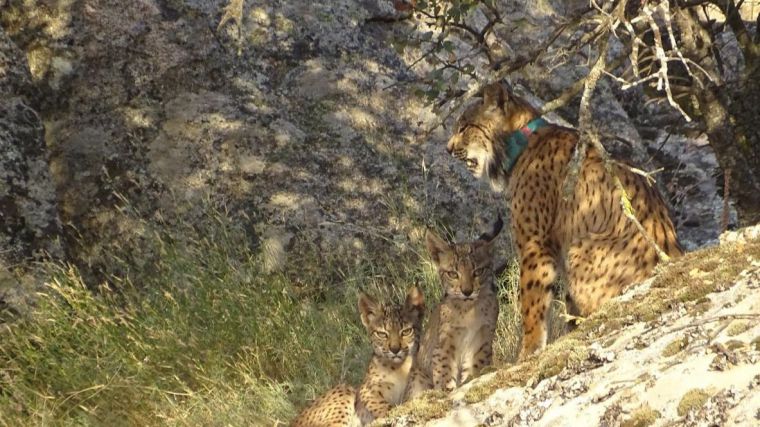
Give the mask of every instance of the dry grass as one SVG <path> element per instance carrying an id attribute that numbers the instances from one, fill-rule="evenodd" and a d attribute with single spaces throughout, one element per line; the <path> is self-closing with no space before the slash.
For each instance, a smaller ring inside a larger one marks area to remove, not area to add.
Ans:
<path id="1" fill-rule="evenodd" d="M 306 402 L 339 381 L 359 382 L 369 357 L 368 345 L 354 305 L 359 288 L 383 298 L 399 298 L 410 284 L 419 283 L 428 297 L 437 291 L 435 276 L 429 266 L 412 257 L 400 265 L 392 256 L 347 265 L 317 252 L 303 255 L 280 273 L 265 274 L 263 258 L 242 226 L 213 211 L 204 224 L 188 224 L 156 229 L 142 223 L 149 231 L 138 247 L 122 247 L 123 253 L 109 254 L 115 274 L 105 283 L 87 283 L 73 266 L 45 265 L 48 278 L 31 312 L 0 325 L 0 426 L 41 425 L 273 425 L 287 423 Z M 305 264 L 311 266 L 308 277 L 297 273 Z"/>
<path id="2" fill-rule="evenodd" d="M 309 401 L 338 382 L 359 383 L 370 357 L 367 339 L 355 307 L 358 290 L 367 291 L 382 299 L 400 300 L 409 285 L 420 285 L 431 308 L 442 292 L 433 265 L 411 252 L 374 254 L 371 259 L 349 259 L 312 248 L 288 259 L 280 272 L 267 273 L 267 253 L 246 230 L 250 227 L 215 211 L 193 224 L 157 224 L 144 221 L 125 208 L 131 222 L 145 230 L 139 242 L 124 242 L 102 254 L 112 271 L 104 283 L 88 283 L 73 266 L 44 265 L 46 281 L 32 310 L 0 324 L 0 426 L 39 425 L 285 425 Z M 499 335 L 509 338 L 498 341 L 496 351 L 498 360 L 508 360 L 516 352 L 517 320 L 512 309 L 516 287 L 514 269 L 498 281 L 503 305 Z M 421 410 L 438 414 L 448 407 L 445 402 L 430 400 Z M 424 254 L 422 246 L 411 251 Z"/>

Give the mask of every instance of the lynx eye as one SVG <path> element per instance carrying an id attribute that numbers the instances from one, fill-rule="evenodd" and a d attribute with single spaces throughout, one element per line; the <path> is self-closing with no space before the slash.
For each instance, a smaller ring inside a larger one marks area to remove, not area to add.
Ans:
<path id="1" fill-rule="evenodd" d="M 455 280 L 456 279 L 460 276 L 459 275 L 456 271 L 446 271 L 445 274 L 445 276 L 449 279 Z"/>
<path id="2" fill-rule="evenodd" d="M 473 276 L 475 277 L 478 277 L 485 273 L 486 268 L 484 267 L 482 268 L 477 269 L 473 272 Z"/>
<path id="3" fill-rule="evenodd" d="M 465 163 L 468 168 L 476 168 L 478 163 L 476 159 L 467 159 L 466 158 Z"/>
<path id="4" fill-rule="evenodd" d="M 409 336 L 412 334 L 413 330 L 412 328 L 406 328 L 402 330 L 401 333 L 402 336 Z"/>
<path id="5" fill-rule="evenodd" d="M 385 339 L 389 336 L 388 335 L 386 332 L 377 330 L 379 331 L 375 331 L 374 334 L 375 336 L 381 339 Z"/>

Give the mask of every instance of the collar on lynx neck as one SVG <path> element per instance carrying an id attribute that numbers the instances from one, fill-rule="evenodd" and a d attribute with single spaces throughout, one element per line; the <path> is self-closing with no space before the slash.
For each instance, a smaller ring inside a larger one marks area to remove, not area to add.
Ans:
<path id="1" fill-rule="evenodd" d="M 531 120 L 528 124 L 517 130 L 509 134 L 505 142 L 505 154 L 506 154 L 503 166 L 504 170 L 509 174 L 516 163 L 520 156 L 527 146 L 528 142 L 528 137 L 539 129 L 549 124 L 543 118 L 539 117 Z"/>

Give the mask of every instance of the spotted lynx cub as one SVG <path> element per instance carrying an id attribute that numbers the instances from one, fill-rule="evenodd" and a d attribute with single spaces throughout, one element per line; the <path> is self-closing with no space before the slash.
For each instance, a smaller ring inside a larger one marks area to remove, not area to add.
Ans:
<path id="1" fill-rule="evenodd" d="M 499 310 L 494 281 L 493 258 L 493 243 L 503 224 L 500 217 L 491 231 L 473 242 L 450 244 L 431 231 L 426 234 L 426 247 L 437 268 L 444 291 L 443 299 L 435 309 L 427 326 L 404 399 L 410 399 L 427 389 L 433 389 L 450 391 L 479 374 L 482 369 L 490 365 L 492 360 L 492 347 Z"/>
<path id="2" fill-rule="evenodd" d="M 386 416 L 391 407 L 401 402 L 413 361 L 418 349 L 422 318 L 425 310 L 423 294 L 416 286 L 408 290 L 404 306 L 398 306 L 378 303 L 365 294 L 360 294 L 358 305 L 362 322 L 369 334 L 373 350 L 373 355 L 363 382 L 358 389 L 344 384 L 337 386 L 315 401 L 293 421 L 292 427 L 332 427 L 365 425 L 378 418 Z"/>
<path id="3" fill-rule="evenodd" d="M 607 172 L 598 152 L 591 146 L 583 163 L 572 195 L 566 199 L 562 194 L 568 166 L 579 138 L 577 131 L 546 123 L 526 102 L 506 91 L 501 84 L 495 83 L 485 88 L 483 101 L 473 104 L 464 111 L 447 146 L 448 152 L 465 163 L 472 174 L 487 181 L 497 191 L 506 190 L 510 197 L 511 229 L 520 260 L 520 294 L 524 333 L 520 358 L 524 358 L 545 346 L 547 313 L 552 297 L 553 284 L 560 270 L 566 273 L 571 304 L 583 316 L 590 314 L 606 301 L 622 292 L 627 285 L 646 279 L 658 261 L 657 253 L 625 215 L 621 207 L 621 191 L 616 188 L 613 177 Z M 613 168 L 623 187 L 639 220 L 650 237 L 672 258 L 682 253 L 665 203 L 654 186 L 619 162 Z"/>

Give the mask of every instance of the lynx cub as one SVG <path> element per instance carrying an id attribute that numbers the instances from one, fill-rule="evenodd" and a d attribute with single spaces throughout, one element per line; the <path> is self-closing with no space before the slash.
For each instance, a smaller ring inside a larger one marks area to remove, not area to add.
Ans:
<path id="1" fill-rule="evenodd" d="M 405 399 L 411 399 L 423 391 L 431 388 L 449 391 L 478 375 L 483 368 L 492 364 L 492 347 L 499 310 L 494 284 L 493 259 L 493 242 L 503 226 L 500 216 L 491 232 L 472 242 L 453 244 L 448 243 L 431 231 L 427 233 L 426 242 L 427 249 L 436 266 L 445 291 L 444 297 L 434 311 L 426 329 L 415 363 L 415 367 L 405 393 Z"/>
<path id="2" fill-rule="evenodd" d="M 401 402 L 413 361 L 418 349 L 422 317 L 425 310 L 423 293 L 416 287 L 408 289 L 405 304 L 401 306 L 381 304 L 362 293 L 359 298 L 358 305 L 362 322 L 369 333 L 373 349 L 373 355 L 363 382 L 358 389 L 344 384 L 337 386 L 318 399 L 292 422 L 292 427 L 331 427 L 364 425 L 386 415 L 391 407 Z"/>

